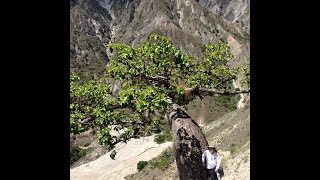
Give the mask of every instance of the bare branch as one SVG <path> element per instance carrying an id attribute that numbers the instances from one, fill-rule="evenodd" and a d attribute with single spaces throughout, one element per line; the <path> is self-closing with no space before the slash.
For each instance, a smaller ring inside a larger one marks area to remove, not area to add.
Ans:
<path id="1" fill-rule="evenodd" d="M 221 91 L 214 89 L 199 88 L 199 90 L 198 90 L 200 94 L 207 94 L 212 95 L 217 94 L 226 95 L 237 94 L 250 93 L 250 89 L 237 91 Z"/>
<path id="2" fill-rule="evenodd" d="M 245 90 L 233 91 L 222 91 L 215 89 L 198 88 L 186 88 L 185 91 L 189 93 L 192 93 L 200 95 L 212 95 L 217 94 L 226 95 L 237 94 L 250 93 L 250 89 Z"/>

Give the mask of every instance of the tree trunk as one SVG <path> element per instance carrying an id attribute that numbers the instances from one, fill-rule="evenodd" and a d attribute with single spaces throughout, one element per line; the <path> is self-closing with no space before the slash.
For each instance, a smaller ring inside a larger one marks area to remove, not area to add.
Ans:
<path id="1" fill-rule="evenodd" d="M 174 143 L 175 154 L 177 166 L 179 173 L 180 180 L 203 180 L 207 179 L 206 174 L 206 168 L 202 165 L 202 161 L 201 157 L 203 152 L 207 149 L 208 143 L 202 131 L 195 121 L 191 119 L 191 117 L 181 107 L 176 104 L 172 103 L 171 105 L 169 118 L 172 123 L 172 128 Z"/>

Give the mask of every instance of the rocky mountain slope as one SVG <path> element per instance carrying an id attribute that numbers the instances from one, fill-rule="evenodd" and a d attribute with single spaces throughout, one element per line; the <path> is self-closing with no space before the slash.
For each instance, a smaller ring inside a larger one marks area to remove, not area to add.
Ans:
<path id="1" fill-rule="evenodd" d="M 220 39 L 224 39 L 228 41 L 232 48 L 233 52 L 236 56 L 234 63 L 248 63 L 249 49 L 249 1 L 233 0 L 138 0 L 70 0 L 70 70 L 88 78 L 93 78 L 102 73 L 108 60 L 107 54 L 105 49 L 103 43 L 114 42 L 123 42 L 136 46 L 147 37 L 148 34 L 153 33 L 166 35 L 173 39 L 174 43 L 186 52 L 200 56 L 203 45 L 209 42 L 214 42 Z"/>
<path id="2" fill-rule="evenodd" d="M 204 7 L 210 11 L 216 14 L 225 18 L 229 21 L 236 24 L 236 25 L 242 29 L 247 33 L 250 33 L 250 0 L 199 0 L 200 5 Z"/>

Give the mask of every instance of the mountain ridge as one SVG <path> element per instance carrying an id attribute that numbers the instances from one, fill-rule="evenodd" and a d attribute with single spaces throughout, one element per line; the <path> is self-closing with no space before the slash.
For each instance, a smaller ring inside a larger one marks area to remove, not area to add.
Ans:
<path id="1" fill-rule="evenodd" d="M 244 27 L 249 27 L 249 13 L 248 8 L 236 13 L 241 15 L 230 18 L 225 12 L 229 12 L 239 6 L 234 0 L 224 4 L 219 1 L 202 0 L 198 1 L 192 0 L 139 0 L 135 1 L 131 0 L 70 0 L 70 15 L 70 71 L 81 75 L 87 79 L 91 79 L 97 77 L 102 74 L 109 59 L 105 48 L 103 44 L 111 42 L 121 42 L 126 43 L 135 47 L 145 40 L 149 34 L 154 33 L 169 36 L 177 47 L 190 54 L 201 56 L 203 45 L 209 42 L 216 42 L 222 39 L 226 40 L 230 45 L 235 56 L 234 63 L 247 64 L 250 48 L 249 42 L 250 38 L 250 34 Z M 241 18 L 247 20 L 242 22 L 243 26 L 235 22 Z M 243 7 L 247 7 L 250 1 L 243 1 Z M 224 8 L 219 11 L 216 9 L 222 3 Z M 224 12 L 224 16 L 219 16 Z"/>

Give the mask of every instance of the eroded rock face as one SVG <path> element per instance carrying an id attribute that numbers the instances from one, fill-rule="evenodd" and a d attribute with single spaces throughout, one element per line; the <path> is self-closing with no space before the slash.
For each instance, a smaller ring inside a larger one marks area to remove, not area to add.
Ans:
<path id="1" fill-rule="evenodd" d="M 70 11 L 70 68 L 71 72 L 75 72 L 81 75 L 86 78 L 92 78 L 101 74 L 105 69 L 106 63 L 108 62 L 108 58 L 103 43 L 108 43 L 110 40 L 110 24 L 112 20 L 111 16 L 108 11 L 103 8 L 97 1 L 93 0 L 83 0 L 79 1 L 73 1 Z"/>
<path id="2" fill-rule="evenodd" d="M 249 33 L 250 29 L 250 0 L 199 0 L 200 5 L 204 7 L 214 13 L 220 16 L 221 16 L 225 17 L 228 21 L 238 24 L 237 25 L 248 33 Z"/>

